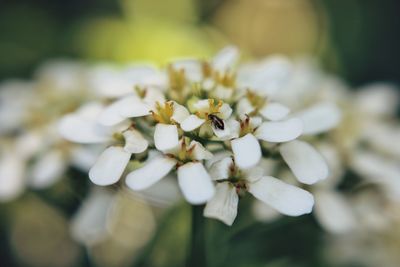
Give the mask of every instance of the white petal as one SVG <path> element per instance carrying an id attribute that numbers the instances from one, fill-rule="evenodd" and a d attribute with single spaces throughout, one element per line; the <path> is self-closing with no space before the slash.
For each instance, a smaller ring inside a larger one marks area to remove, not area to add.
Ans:
<path id="1" fill-rule="evenodd" d="M 282 120 L 283 119 L 289 114 L 290 110 L 289 108 L 279 103 L 268 103 L 260 110 L 260 114 L 267 119 L 274 121 Z"/>
<path id="2" fill-rule="evenodd" d="M 400 168 L 397 160 L 382 156 L 376 153 L 373 153 L 366 150 L 353 151 L 350 163 L 351 168 L 364 178 L 365 180 L 381 186 L 385 190 L 387 197 L 389 197 L 396 201 L 400 201 Z"/>
<path id="3" fill-rule="evenodd" d="M 152 107 L 151 105 L 146 103 L 140 99 L 136 96 L 131 96 L 123 98 L 120 102 L 119 102 L 117 107 L 121 116 L 127 118 L 141 117 L 149 115 Z"/>
<path id="4" fill-rule="evenodd" d="M 303 134 L 316 134 L 320 133 L 325 132 L 335 127 L 340 123 L 341 117 L 341 113 L 338 107 L 334 103 L 328 102 L 320 103 L 313 106 L 304 111 L 301 112 L 295 116 L 303 120 Z"/>
<path id="5" fill-rule="evenodd" d="M 100 143 L 105 142 L 111 139 L 110 130 L 98 124 L 94 121 L 87 120 L 79 116 L 74 114 L 70 114 L 63 117 L 60 121 L 58 125 L 58 129 L 61 136 L 70 141 L 80 143 Z"/>
<path id="6" fill-rule="evenodd" d="M 365 139 L 375 150 L 383 153 L 384 154 L 390 155 L 396 158 L 400 158 L 400 142 L 398 142 L 400 134 L 400 125 L 396 124 L 386 121 L 381 120 L 378 122 L 371 123 L 367 126 L 368 128 L 362 134 Z"/>
<path id="7" fill-rule="evenodd" d="M 329 173 L 328 178 L 320 182 L 316 185 L 319 187 L 329 188 L 333 188 L 341 182 L 343 176 L 345 171 L 346 171 L 342 157 L 341 151 L 336 147 L 334 143 L 327 142 L 315 143 L 315 148 L 319 151 L 325 160 L 328 165 Z"/>
<path id="8" fill-rule="evenodd" d="M 127 175 L 126 182 L 127 186 L 133 190 L 138 190 L 136 191 L 144 190 L 148 188 L 160 180 L 168 174 L 172 170 L 176 163 L 177 162 L 173 159 L 167 157 L 159 156 L 146 163 L 143 167 L 133 171 Z"/>
<path id="9" fill-rule="evenodd" d="M 261 63 L 254 66 L 245 66 L 240 69 L 238 73 L 237 83 L 240 88 L 251 88 L 255 90 L 264 95 L 272 95 L 284 87 L 290 80 L 290 76 L 292 72 L 293 67 L 291 63 L 287 58 L 279 56 L 271 56 Z"/>
<path id="10" fill-rule="evenodd" d="M 210 168 L 209 173 L 213 180 L 219 180 L 226 179 L 229 177 L 230 171 L 230 167 L 232 166 L 233 162 L 232 158 L 230 157 L 226 157 L 212 164 Z"/>
<path id="11" fill-rule="evenodd" d="M 39 152 L 42 148 L 44 141 L 45 139 L 46 141 L 47 136 L 45 135 L 40 131 L 36 132 L 37 131 L 29 131 L 18 136 L 15 140 L 15 149 L 19 156 L 24 159 L 27 159 L 39 153 Z"/>
<path id="12" fill-rule="evenodd" d="M 171 118 L 175 121 L 179 123 L 182 123 L 185 119 L 189 117 L 189 111 L 183 106 L 175 102 L 174 102 L 173 106 L 174 112 L 173 110 L 173 114 Z"/>
<path id="13" fill-rule="evenodd" d="M 255 117 L 251 117 L 250 120 L 249 124 L 251 128 L 252 127 L 254 129 L 259 127 L 262 123 L 263 122 L 263 118 L 258 116 L 253 116 Z"/>
<path id="14" fill-rule="evenodd" d="M 166 75 L 153 66 L 151 65 L 142 64 L 136 65 L 138 64 L 133 64 L 124 69 L 121 74 L 124 79 L 128 81 L 132 90 L 136 86 L 149 88 L 147 87 L 152 86 L 159 87 L 161 88 L 165 86 L 166 82 Z"/>
<path id="15" fill-rule="evenodd" d="M 234 64 L 236 63 L 239 57 L 239 53 L 238 49 L 234 46 L 229 46 L 224 48 L 220 51 L 218 53 L 213 59 L 211 63 L 212 66 L 214 70 L 223 73 L 227 71 L 232 69 Z"/>
<path id="16" fill-rule="evenodd" d="M 274 122 L 266 122 L 262 123 L 255 133 L 256 137 L 262 140 L 270 142 L 285 142 L 293 140 L 300 136 L 303 128 L 303 124 L 301 120 L 296 118 L 292 118 L 284 121 Z"/>
<path id="17" fill-rule="evenodd" d="M 121 73 L 110 66 L 106 66 L 102 65 L 104 66 L 99 66 L 91 70 L 89 74 L 88 81 L 91 87 L 95 92 L 101 96 L 110 97 L 119 97 L 126 94 L 132 92 L 133 88 L 133 84 L 122 77 Z"/>
<path id="18" fill-rule="evenodd" d="M 215 192 L 215 189 L 210 177 L 206 170 L 202 164 L 198 162 L 191 162 L 184 165 L 178 168 L 178 182 L 184 196 L 187 201 L 192 204 L 201 204 L 205 203 L 212 198 Z"/>
<path id="19" fill-rule="evenodd" d="M 230 119 L 226 121 L 222 121 L 224 122 L 224 128 L 223 130 L 215 128 L 214 126 L 209 127 L 209 125 L 206 125 L 211 129 L 215 135 L 220 140 L 229 140 L 235 138 L 237 138 L 239 136 L 240 128 L 240 123 L 237 121 L 233 119 Z M 201 135 L 201 130 L 200 133 Z"/>
<path id="20" fill-rule="evenodd" d="M 194 148 L 192 152 L 193 158 L 197 160 L 208 160 L 212 158 L 213 156 L 213 154 L 209 151 L 200 143 L 196 141 L 191 141 L 190 146 L 190 147 L 194 146 Z"/>
<path id="21" fill-rule="evenodd" d="M 237 120 L 231 119 L 226 120 L 228 121 L 224 121 L 225 127 L 229 129 L 229 136 L 225 139 L 223 140 L 227 140 L 231 139 L 240 137 L 239 136 L 240 130 L 240 124 Z"/>
<path id="22" fill-rule="evenodd" d="M 228 104 L 224 103 L 223 103 L 218 112 L 218 117 L 219 117 L 224 120 L 229 118 L 230 117 L 232 113 L 232 109 Z"/>
<path id="23" fill-rule="evenodd" d="M 125 144 L 124 149 L 128 152 L 133 154 L 137 153 L 141 153 L 145 151 L 147 149 L 148 145 L 148 141 L 144 138 L 140 132 L 134 129 L 130 129 L 128 130 L 123 132 L 123 135 L 125 140 Z"/>
<path id="24" fill-rule="evenodd" d="M 178 130 L 176 125 L 173 125 L 158 123 L 155 128 L 154 137 L 155 145 L 158 150 L 162 151 L 166 151 L 171 150 L 175 148 L 179 145 L 179 139 Z"/>
<path id="25" fill-rule="evenodd" d="M 210 91 L 215 88 L 216 84 L 216 82 L 211 78 L 205 78 L 202 82 L 202 86 L 203 90 L 208 91 Z"/>
<path id="26" fill-rule="evenodd" d="M 254 182 L 258 180 L 263 177 L 265 172 L 264 168 L 259 165 L 248 169 L 241 170 L 243 176 L 247 181 Z"/>
<path id="27" fill-rule="evenodd" d="M 224 151 L 216 152 L 210 160 L 207 160 L 205 165 L 207 169 L 211 168 L 212 165 L 217 162 L 227 157 L 232 157 L 232 154 L 227 150 L 222 150 Z"/>
<path id="28" fill-rule="evenodd" d="M 0 160 L 0 202 L 10 201 L 20 195 L 25 187 L 24 173 L 25 169 L 24 162 L 19 156 L 9 152 L 5 154 Z"/>
<path id="29" fill-rule="evenodd" d="M 61 176 L 66 169 L 67 168 L 66 163 L 67 163 L 61 152 L 61 151 L 54 150 L 48 152 L 40 157 L 37 162 L 34 163 L 32 171 L 28 181 L 31 187 L 38 189 L 46 188 L 50 186 L 59 180 Z"/>
<path id="30" fill-rule="evenodd" d="M 202 67 L 201 63 L 197 60 L 189 59 L 182 59 L 184 60 L 179 60 L 175 61 L 171 64 L 174 69 L 178 71 L 183 69 L 185 72 L 185 77 L 190 81 L 195 82 L 199 82 L 203 79 Z"/>
<path id="31" fill-rule="evenodd" d="M 261 157 L 261 150 L 259 142 L 252 134 L 248 134 L 243 137 L 235 139 L 231 141 L 232 150 L 234 155 L 235 163 L 239 168 L 245 169 L 250 168 L 256 165 L 260 161 Z"/>
<path id="32" fill-rule="evenodd" d="M 314 193 L 315 199 L 315 210 L 314 212 L 321 225 L 327 230 L 335 234 L 348 233 L 356 227 L 356 222 L 352 211 L 350 208 L 350 203 L 346 202 L 345 198 L 341 195 L 333 191 L 329 190 L 318 190 Z"/>
<path id="33" fill-rule="evenodd" d="M 314 199 L 312 195 L 308 192 L 302 189 L 289 184 L 287 184 L 273 177 L 269 176 L 266 176 L 249 185 L 249 192 L 258 199 L 269 205 L 283 214 L 291 216 L 299 216 L 305 214 L 310 213 L 314 204 Z"/>
<path id="34" fill-rule="evenodd" d="M 236 111 L 239 116 L 246 115 L 247 113 L 247 115 L 254 111 L 255 109 L 250 102 L 247 97 L 243 97 L 245 98 L 242 98 L 238 101 Z"/>
<path id="35" fill-rule="evenodd" d="M 232 135 L 231 130 L 229 127 L 226 127 L 226 123 L 227 122 L 223 121 L 224 125 L 224 129 L 221 129 L 214 127 L 212 124 L 211 128 L 214 134 L 221 140 L 228 140 L 230 139 Z"/>
<path id="36" fill-rule="evenodd" d="M 202 99 L 200 100 L 196 101 L 198 102 L 193 103 L 193 108 L 197 111 L 204 112 L 208 111 L 209 107 L 209 100 L 207 99 Z"/>
<path id="37" fill-rule="evenodd" d="M 172 206 L 182 200 L 182 196 L 177 182 L 175 173 L 170 173 L 165 177 L 146 189 L 141 191 L 136 191 L 135 194 L 138 194 L 142 198 L 147 201 L 153 206 L 167 208 Z"/>
<path id="38" fill-rule="evenodd" d="M 127 152 L 121 147 L 116 147 L 112 146 L 103 151 L 104 152 L 100 155 L 95 164 L 89 171 L 89 177 L 92 182 L 98 185 L 110 185 L 115 183 L 119 180 L 125 169 L 130 159 L 131 153 Z"/>
<path id="39" fill-rule="evenodd" d="M 368 113 L 371 115 L 376 115 L 380 116 L 385 115 L 394 115 L 398 109 L 398 105 L 400 97 L 399 91 L 395 86 L 391 84 L 379 83 L 375 83 L 364 87 L 361 90 L 357 91 L 354 105 L 355 105 L 364 113 Z"/>
<path id="40" fill-rule="evenodd" d="M 106 107 L 99 115 L 97 119 L 97 121 L 101 124 L 105 126 L 112 126 L 117 124 L 125 120 L 127 118 L 123 116 L 122 116 L 120 111 L 121 107 L 123 107 L 127 104 L 131 102 L 129 98 L 123 98 L 119 100 Z"/>
<path id="41" fill-rule="evenodd" d="M 216 99 L 223 100 L 228 100 L 232 99 L 234 91 L 233 88 L 222 86 L 224 85 L 217 85 L 217 87 L 211 91 L 211 96 Z"/>
<path id="42" fill-rule="evenodd" d="M 180 125 L 183 130 L 187 132 L 190 131 L 192 131 L 196 129 L 202 125 L 205 121 L 204 119 L 201 119 L 195 115 L 190 115 L 190 116 L 183 120 L 181 124 Z"/>
<path id="43" fill-rule="evenodd" d="M 105 190 L 101 190 L 97 189 L 92 191 L 87 199 L 83 203 L 72 219 L 71 226 L 71 234 L 73 239 L 86 245 L 94 245 L 104 240 L 108 235 L 107 227 L 109 211 L 114 201 L 114 196 L 109 192 Z"/>
<path id="44" fill-rule="evenodd" d="M 85 104 L 78 108 L 73 114 L 75 114 L 86 120 L 95 121 L 98 117 L 100 113 L 104 110 L 105 106 L 99 102 L 93 101 Z"/>
<path id="45" fill-rule="evenodd" d="M 165 98 L 164 94 L 160 89 L 156 88 L 147 88 L 146 91 L 144 99 L 143 99 L 145 103 L 149 103 L 153 107 L 156 102 L 163 103 L 165 102 Z"/>
<path id="46" fill-rule="evenodd" d="M 237 215 L 237 208 L 239 200 L 238 196 L 234 187 L 227 183 L 220 183 L 216 185 L 216 192 L 213 198 L 207 202 L 204 211 L 204 217 L 214 218 L 219 220 L 230 226 L 232 225 Z"/>
<path id="47" fill-rule="evenodd" d="M 308 184 L 312 184 L 320 180 L 326 179 L 329 173 L 327 164 L 324 159 L 312 146 L 305 142 L 296 140 L 281 145 L 280 152 L 283 158 L 298 180 L 303 183 Z"/>

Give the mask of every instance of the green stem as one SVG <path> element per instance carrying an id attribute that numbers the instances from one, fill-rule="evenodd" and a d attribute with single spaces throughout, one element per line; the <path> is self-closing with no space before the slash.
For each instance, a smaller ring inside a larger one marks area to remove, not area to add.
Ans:
<path id="1" fill-rule="evenodd" d="M 189 252 L 187 260 L 187 267 L 206 267 L 205 239 L 205 232 L 203 212 L 204 206 L 203 205 L 199 206 L 192 206 L 192 223 L 191 236 Z"/>

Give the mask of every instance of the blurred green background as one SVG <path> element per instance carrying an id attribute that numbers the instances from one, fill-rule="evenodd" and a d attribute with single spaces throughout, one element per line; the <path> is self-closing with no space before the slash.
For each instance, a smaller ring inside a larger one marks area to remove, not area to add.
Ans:
<path id="1" fill-rule="evenodd" d="M 39 63 L 46 59 L 64 57 L 97 60 L 153 60 L 164 62 L 169 58 L 179 55 L 207 56 L 225 43 L 236 43 L 251 55 L 262 56 L 276 52 L 291 54 L 301 53 L 318 54 L 327 68 L 343 75 L 354 85 L 376 80 L 400 81 L 400 34 L 399 1 L 395 0 L 351 0 L 347 1 L 325 0 L 289 0 L 285 1 L 267 0 L 244 1 L 236 0 L 180 0 L 166 1 L 122 0 L 118 1 L 108 0 L 67 1 L 57 0 L 0 0 L 0 80 L 12 77 L 28 77 Z"/>

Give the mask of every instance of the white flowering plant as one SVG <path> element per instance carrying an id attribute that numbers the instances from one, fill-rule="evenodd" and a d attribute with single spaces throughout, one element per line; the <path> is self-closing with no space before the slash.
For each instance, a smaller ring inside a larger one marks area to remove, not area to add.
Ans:
<path id="1" fill-rule="evenodd" d="M 233 224 L 238 212 L 238 201 L 248 194 L 286 216 L 298 216 L 312 212 L 314 197 L 306 190 L 276 177 L 269 165 L 287 166 L 301 184 L 310 185 L 327 178 L 329 171 L 326 161 L 315 148 L 306 142 L 298 139 L 303 133 L 304 125 L 300 118 L 291 114 L 289 107 L 278 102 L 274 96 L 284 87 L 291 72 L 291 64 L 284 58 L 276 57 L 254 64 L 238 65 L 239 51 L 234 47 L 226 47 L 210 60 L 185 59 L 173 61 L 164 69 L 150 68 L 146 66 L 133 66 L 121 82 L 121 76 L 108 77 L 108 88 L 103 86 L 99 99 L 86 103 L 74 112 L 63 117 L 58 124 L 59 133 L 68 140 L 84 144 L 101 144 L 106 147 L 89 171 L 89 178 L 95 185 L 106 186 L 121 183 L 134 191 L 148 190 L 163 178 L 177 181 L 183 197 L 194 208 L 193 226 L 198 228 L 199 210 L 204 208 L 202 213 L 206 217 L 218 219 L 227 225 Z"/>
<path id="2" fill-rule="evenodd" d="M 70 232 L 74 240 L 85 245 L 94 263 L 106 254 L 98 256 L 98 247 L 119 252 L 111 257 L 130 261 L 147 243 L 149 248 L 145 250 L 135 266 L 142 266 L 153 261 L 148 253 L 155 250 L 151 236 L 158 240 L 165 230 L 165 224 L 173 224 L 173 234 L 168 233 L 169 238 L 185 247 L 186 239 L 179 239 L 189 218 L 183 216 L 189 207 L 192 211 L 192 239 L 188 251 L 177 250 L 178 258 L 188 252 L 188 266 L 207 266 L 206 255 L 215 263 L 220 259 L 230 258 L 241 267 L 235 248 L 249 246 L 254 253 L 261 242 L 270 253 L 263 251 L 263 257 L 273 261 L 275 251 L 281 252 L 295 248 L 295 238 L 315 240 L 310 248 L 317 250 L 319 243 L 316 237 L 329 232 L 333 249 L 337 249 L 346 233 L 345 242 L 355 243 L 372 233 L 379 239 L 398 221 L 399 179 L 398 124 L 395 119 L 398 106 L 398 94 L 392 86 L 385 84 L 374 84 L 353 93 L 339 78 L 324 73 L 308 60 L 290 61 L 286 57 L 272 56 L 257 62 L 239 63 L 239 53 L 235 47 L 226 47 L 210 60 L 186 59 L 175 60 L 163 68 L 135 64 L 122 67 L 109 64 L 88 65 L 63 61 L 44 64 L 31 82 L 9 82 L 1 84 L 0 129 L 0 202 L 6 202 L 16 198 L 23 203 L 31 200 L 40 206 L 57 198 L 45 199 L 51 194 L 59 194 L 60 187 L 86 197 L 83 202 L 66 198 L 65 192 L 58 196 L 57 205 L 73 205 Z M 169 207 L 163 220 L 157 215 Z M 285 242 L 285 250 L 274 245 Z M 286 232 L 289 237 L 283 237 L 277 233 Z M 313 212 L 313 216 L 300 216 Z M 124 249 L 115 249 L 123 244 Z"/>
<path id="3" fill-rule="evenodd" d="M 88 173 L 92 183 L 104 186 L 117 183 L 124 175 L 126 185 L 133 190 L 139 191 L 147 189 L 166 176 L 176 176 L 182 193 L 187 202 L 194 205 L 206 204 L 204 216 L 216 218 L 231 226 L 236 216 L 238 199 L 247 192 L 285 215 L 296 216 L 311 212 L 314 202 L 312 195 L 305 190 L 286 183 L 264 170 L 261 164 L 263 160 L 273 158 L 287 164 L 301 183 L 312 184 L 328 177 L 328 168 L 322 156 L 309 144 L 296 140 L 303 132 L 302 120 L 290 115 L 290 108 L 274 101 L 271 87 L 279 87 L 279 80 L 270 81 L 271 72 L 288 71 L 271 69 L 270 62 L 261 63 L 252 70 L 235 68 L 239 53 L 235 47 L 227 47 L 218 53 L 211 61 L 191 60 L 179 60 L 171 63 L 166 70 L 156 70 L 138 75 L 135 87 L 107 105 L 91 102 L 75 112 L 64 117 L 59 124 L 59 131 L 68 140 L 83 143 L 104 143 L 108 144 Z M 281 62 L 280 68 L 285 68 L 285 62 Z"/>

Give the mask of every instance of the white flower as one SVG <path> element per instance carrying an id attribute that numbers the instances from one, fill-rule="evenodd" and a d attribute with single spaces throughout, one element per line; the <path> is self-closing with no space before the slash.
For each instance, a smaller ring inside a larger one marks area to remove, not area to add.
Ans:
<path id="1" fill-rule="evenodd" d="M 144 166 L 128 174 L 126 179 L 126 183 L 131 189 L 139 191 L 144 190 L 168 175 L 171 170 L 176 167 L 179 186 L 186 200 L 192 204 L 200 204 L 204 203 L 214 195 L 215 190 L 210 177 L 207 171 L 201 161 L 203 160 L 212 158 L 212 154 L 199 143 L 193 140 L 188 146 L 183 139 L 180 144 L 169 153 L 156 156 L 148 160 Z"/>
<path id="2" fill-rule="evenodd" d="M 235 159 L 236 164 L 241 168 L 250 168 L 256 165 L 262 157 L 261 146 L 258 140 L 267 141 L 271 143 L 277 143 L 289 141 L 295 139 L 301 134 L 302 124 L 300 120 L 295 118 L 279 122 L 262 122 L 261 118 L 257 117 L 253 117 L 251 118 L 247 116 L 246 118 L 241 120 L 240 125 L 240 137 L 231 140 L 232 149 Z"/>
<path id="3" fill-rule="evenodd" d="M 239 133 L 240 137 L 231 141 L 232 147 L 236 162 L 240 168 L 250 168 L 256 165 L 261 158 L 261 147 L 257 139 L 271 143 L 278 143 L 287 142 L 295 139 L 301 135 L 303 130 L 303 124 L 301 120 L 297 118 L 286 118 L 290 110 L 286 107 L 278 103 L 274 102 L 269 103 L 266 97 L 258 94 L 255 92 L 247 89 L 245 97 L 241 98 L 238 102 L 236 113 L 241 117 Z M 263 118 L 267 120 L 263 122 Z M 261 115 L 261 117 L 256 116 Z"/>
<path id="4" fill-rule="evenodd" d="M 128 164 L 131 171 L 126 177 L 126 185 L 134 190 L 143 192 L 165 177 L 176 177 L 183 196 L 189 203 L 197 205 L 208 202 L 207 214 L 219 213 L 219 203 L 227 203 L 226 215 L 223 220 L 230 225 L 237 212 L 238 193 L 248 192 L 282 213 L 294 216 L 310 212 L 313 202 L 312 196 L 304 190 L 285 183 L 271 176 L 265 176 L 260 172 L 261 158 L 270 156 L 285 161 L 299 181 L 306 184 L 312 184 L 327 177 L 328 169 L 324 160 L 312 146 L 296 139 L 304 133 L 305 123 L 308 130 L 307 134 L 324 131 L 333 128 L 339 119 L 329 107 L 323 106 L 296 116 L 289 116 L 291 109 L 275 100 L 274 95 L 279 89 L 287 86 L 287 80 L 292 71 L 293 65 L 282 57 L 275 57 L 257 64 L 241 68 L 237 78 L 234 68 L 238 58 L 238 50 L 234 47 L 226 47 L 208 62 L 189 59 L 172 62 L 164 71 L 140 66 L 118 69 L 103 66 L 89 73 L 89 83 L 107 103 L 112 102 L 107 106 L 91 103 L 64 117 L 59 124 L 59 130 L 65 138 L 74 142 L 107 146 L 89 172 L 90 180 L 99 185 L 109 185 L 118 182 L 126 171 Z M 210 151 L 225 152 L 234 157 L 234 164 L 231 158 L 218 161 Z M 225 173 L 222 180 L 215 176 L 217 171 Z M 238 172 L 232 175 L 231 166 Z M 211 177 L 217 182 L 216 189 Z M 214 162 L 206 165 L 205 160 Z"/>
<path id="5" fill-rule="evenodd" d="M 261 150 L 261 146 L 258 139 L 272 143 L 281 143 L 278 151 L 300 182 L 308 184 L 312 184 L 324 179 L 328 176 L 328 167 L 322 156 L 310 145 L 302 141 L 294 140 L 301 134 L 302 126 L 301 120 L 294 118 L 279 122 L 265 122 L 260 124 L 260 120 L 256 118 L 247 118 L 241 122 L 241 129 L 244 133 L 248 132 L 247 134 L 238 138 L 231 140 L 232 151 L 234 155 L 235 163 L 239 168 L 246 169 L 254 167 L 260 160 L 262 156 Z"/>
<path id="6" fill-rule="evenodd" d="M 384 191 L 386 197 L 395 201 L 400 201 L 400 168 L 397 160 L 394 160 L 390 158 L 374 153 L 362 149 L 358 149 L 352 153 L 352 157 L 349 163 L 353 170 L 362 176 L 367 182 L 375 184 L 381 187 Z"/>
<path id="7" fill-rule="evenodd" d="M 25 187 L 25 174 L 24 176 L 25 168 L 25 163 L 23 159 L 17 154 L 12 153 L 12 151 L 8 151 L 8 153 L 1 155 L 0 160 L 0 202 L 4 202 L 9 201 L 14 199 L 22 193 Z"/>
<path id="8" fill-rule="evenodd" d="M 54 149 L 48 151 L 38 159 L 32 167 L 30 171 L 30 176 L 28 180 L 29 185 L 33 188 L 46 188 L 58 181 L 67 168 L 67 159 L 63 155 L 62 151 Z"/>
<path id="9" fill-rule="evenodd" d="M 351 204 L 348 199 L 345 198 L 345 196 L 336 191 L 327 189 L 316 190 L 313 192 L 315 199 L 315 211 L 314 213 L 319 222 L 324 228 L 332 233 L 337 234 L 344 234 L 349 233 L 353 230 L 356 229 L 357 223 L 354 213 L 351 208 Z"/>
<path id="10" fill-rule="evenodd" d="M 271 96 L 275 95 L 281 89 L 285 87 L 289 80 L 293 67 L 291 62 L 287 58 L 280 56 L 271 56 L 260 62 L 244 65 L 239 68 L 237 81 L 238 87 L 244 89 L 251 88 L 255 90 L 262 95 L 266 95 Z"/>
<path id="11" fill-rule="evenodd" d="M 22 81 L 14 80 L 12 81 L 2 82 L 0 85 L 0 122 L 1 120 L 0 129 L 0 135 L 8 134 L 22 127 L 23 120 L 25 119 L 29 113 L 29 106 L 31 99 L 32 101 L 34 83 Z"/>
<path id="12" fill-rule="evenodd" d="M 338 126 L 341 121 L 341 112 L 337 106 L 332 102 L 320 102 L 300 112 L 295 114 L 296 117 L 302 119 L 303 123 L 303 135 L 317 134 L 321 133 L 326 132 Z"/>
<path id="13" fill-rule="evenodd" d="M 61 135 L 65 138 L 72 141 L 82 143 L 108 143 L 119 142 L 123 139 L 123 144 L 111 146 L 105 149 L 89 172 L 89 177 L 95 184 L 102 185 L 109 185 L 115 183 L 119 180 L 127 165 L 132 154 L 143 153 L 147 148 L 148 142 L 139 131 L 124 124 L 117 125 L 113 127 L 107 127 L 100 124 L 96 121 L 98 114 L 101 114 L 102 110 L 101 106 L 91 103 L 74 113 L 66 116 L 59 122 L 59 130 Z M 113 139 L 117 133 L 117 141 Z"/>
<path id="14" fill-rule="evenodd" d="M 211 165 L 210 174 L 217 183 L 215 196 L 209 201 L 208 201 L 204 211 L 204 216 L 221 220 L 228 225 L 232 225 L 237 213 L 237 208 L 239 197 L 243 193 L 247 192 L 251 193 L 254 197 L 282 213 L 291 216 L 298 216 L 311 212 L 314 202 L 313 196 L 308 192 L 302 189 L 283 182 L 280 180 L 271 176 L 265 176 L 262 169 L 258 167 L 253 168 L 249 170 L 245 170 L 239 169 L 231 158 L 225 158 Z"/>
<path id="15" fill-rule="evenodd" d="M 398 89 L 393 84 L 383 83 L 372 83 L 361 88 L 356 92 L 355 97 L 355 103 L 353 103 L 361 112 L 370 116 L 395 116 L 397 111 L 400 99 L 400 95 Z"/>
<path id="16" fill-rule="evenodd" d="M 78 62 L 70 60 L 52 60 L 48 61 L 41 65 L 35 73 L 36 78 L 38 85 L 41 89 L 46 90 L 54 94 L 59 94 L 59 95 L 71 92 L 84 95 L 80 91 L 85 91 L 84 84 L 84 80 L 86 77 L 86 69 L 84 65 Z"/>
<path id="17" fill-rule="evenodd" d="M 238 49 L 234 46 L 227 46 L 218 52 L 211 61 L 211 65 L 214 71 L 216 71 L 220 73 L 224 73 L 232 70 L 239 57 L 239 53 Z"/>
<path id="18" fill-rule="evenodd" d="M 99 96 L 117 98 L 131 93 L 136 86 L 141 87 L 150 86 L 152 87 L 163 88 L 166 83 L 166 76 L 151 66 L 140 65 L 127 67 L 123 69 L 117 69 L 116 67 L 109 64 L 110 65 L 99 65 L 90 70 L 88 76 L 88 82 L 93 91 L 97 93 Z"/>
<path id="19" fill-rule="evenodd" d="M 93 189 L 90 193 L 72 219 L 71 224 L 71 234 L 74 239 L 79 242 L 89 246 L 99 243 L 107 237 L 108 233 L 107 226 L 110 210 L 116 197 L 111 193 L 103 189 Z"/>
<path id="20" fill-rule="evenodd" d="M 189 132 L 201 127 L 200 132 L 203 133 L 213 132 L 219 140 L 227 140 L 232 138 L 236 136 L 237 132 L 238 124 L 233 119 L 229 119 L 232 113 L 232 108 L 227 104 L 221 101 L 216 102 L 214 99 L 203 99 L 195 102 L 192 106 L 192 110 L 197 115 L 191 115 L 184 119 L 181 124 L 181 128 L 186 132 Z"/>
<path id="21" fill-rule="evenodd" d="M 289 114 L 290 110 L 289 108 L 277 102 L 273 102 L 267 101 L 267 97 L 256 93 L 248 89 L 247 88 L 245 96 L 241 98 L 238 102 L 236 112 L 239 116 L 250 115 L 260 115 L 266 119 L 272 121 L 278 121 L 284 119 Z"/>
<path id="22" fill-rule="evenodd" d="M 287 142 L 295 139 L 301 135 L 303 130 L 303 124 L 300 119 L 296 118 L 290 118 L 290 119 L 279 121 L 264 122 L 256 129 L 255 134 L 256 137 L 264 141 L 276 143 Z"/>
<path id="23" fill-rule="evenodd" d="M 128 118 L 133 118 L 146 116 L 151 114 L 149 113 L 156 108 L 156 103 L 158 102 L 163 103 L 165 100 L 163 93 L 159 90 L 154 88 L 146 88 L 141 92 L 145 96 L 140 96 L 136 94 L 132 93 L 125 96 L 121 98 L 114 102 L 103 110 L 99 115 L 98 120 L 99 123 L 106 126 L 112 126 L 122 122 Z"/>

